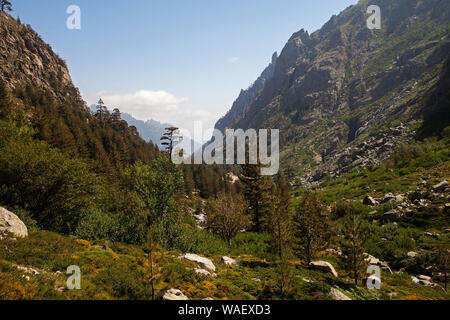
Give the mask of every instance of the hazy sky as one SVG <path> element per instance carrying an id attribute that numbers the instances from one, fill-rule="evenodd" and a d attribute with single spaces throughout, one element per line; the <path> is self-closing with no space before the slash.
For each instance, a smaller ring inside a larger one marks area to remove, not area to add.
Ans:
<path id="1" fill-rule="evenodd" d="M 217 120 L 227 112 L 243 87 L 247 88 L 269 63 L 273 52 L 280 51 L 291 35 L 302 28 L 311 32 L 317 30 L 332 16 L 358 1 L 354 0 L 227 0 L 135 0 L 129 1 L 107 0 L 12 0 L 14 8 L 13 16 L 20 16 L 23 23 L 30 24 L 68 64 L 73 81 L 89 104 L 96 103 L 101 96 L 109 107 L 117 107 L 139 119 L 153 119 L 190 129 L 194 120 L 203 120 L 205 128 L 212 127 Z M 81 8 L 81 30 L 70 30 L 66 27 L 67 7 L 74 4 Z"/>

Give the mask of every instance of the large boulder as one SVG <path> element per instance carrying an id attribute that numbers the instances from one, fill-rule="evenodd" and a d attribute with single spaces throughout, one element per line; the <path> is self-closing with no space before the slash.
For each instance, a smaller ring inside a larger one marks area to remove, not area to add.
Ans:
<path id="1" fill-rule="evenodd" d="M 334 288 L 331 288 L 329 295 L 335 300 L 353 300 L 350 298 L 340 291 Z"/>
<path id="2" fill-rule="evenodd" d="M 210 271 L 215 272 L 216 268 L 212 261 L 209 259 L 199 256 L 195 254 L 185 254 L 185 255 L 180 257 L 180 258 L 195 262 L 202 268 Z"/>
<path id="3" fill-rule="evenodd" d="M 311 269 L 327 273 L 331 273 L 333 276 L 338 277 L 338 274 L 335 269 L 329 262 L 321 261 L 313 261 L 315 262 L 311 262 L 309 265 Z"/>
<path id="4" fill-rule="evenodd" d="M 164 294 L 163 299 L 164 300 L 189 300 L 180 290 L 176 289 L 170 289 Z"/>
<path id="5" fill-rule="evenodd" d="M 16 215 L 9 211 L 1 207 L 0 208 L 0 238 L 7 233 L 9 233 L 16 237 L 23 238 L 28 236 L 28 231 L 26 226 Z"/>

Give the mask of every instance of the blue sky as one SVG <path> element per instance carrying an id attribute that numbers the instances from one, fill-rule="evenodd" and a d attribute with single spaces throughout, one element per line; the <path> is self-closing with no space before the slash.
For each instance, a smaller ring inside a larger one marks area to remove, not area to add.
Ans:
<path id="1" fill-rule="evenodd" d="M 317 30 L 332 16 L 358 1 L 354 0 L 227 0 L 133 0 L 129 1 L 107 0 L 25 0 L 13 1 L 14 16 L 20 16 L 23 23 L 30 24 L 54 49 L 67 62 L 74 82 L 88 103 L 95 103 L 100 95 L 106 104 L 131 113 L 139 119 L 154 119 L 190 129 L 194 120 L 203 120 L 205 128 L 212 127 L 217 119 L 226 113 L 242 88 L 247 88 L 269 63 L 274 51 L 280 52 L 286 42 L 293 33 L 303 28 L 311 32 Z M 73 4 L 81 8 L 81 30 L 66 29 L 67 7 Z"/>

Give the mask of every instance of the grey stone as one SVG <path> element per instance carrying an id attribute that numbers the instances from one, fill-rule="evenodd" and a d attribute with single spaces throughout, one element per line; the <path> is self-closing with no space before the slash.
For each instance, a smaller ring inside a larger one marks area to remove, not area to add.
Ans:
<path id="1" fill-rule="evenodd" d="M 9 211 L 4 208 L 0 207 L 0 237 L 8 233 L 9 233 L 16 237 L 20 238 L 24 238 L 28 236 L 28 231 L 26 225 L 13 213 Z"/>

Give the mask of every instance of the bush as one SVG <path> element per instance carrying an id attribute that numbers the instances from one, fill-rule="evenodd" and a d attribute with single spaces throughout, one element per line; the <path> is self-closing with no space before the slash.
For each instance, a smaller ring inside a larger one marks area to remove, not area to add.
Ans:
<path id="1" fill-rule="evenodd" d="M 206 255 L 212 255 L 219 254 L 224 255 L 230 252 L 226 242 L 217 236 L 207 231 L 188 226 L 185 229 L 185 235 L 188 240 L 188 249 L 184 252 L 200 253 Z"/>
<path id="2" fill-rule="evenodd" d="M 144 217 L 136 216 L 128 216 L 122 213 L 111 213 L 98 210 L 85 216 L 80 222 L 76 231 L 76 235 L 82 239 L 91 240 L 101 240 L 99 239 L 135 244 L 141 244 L 145 242 L 147 233 L 146 221 Z"/>
<path id="3" fill-rule="evenodd" d="M 237 255 L 242 254 L 247 254 L 263 258 L 271 258 L 270 247 L 271 236 L 267 234 L 262 234 L 251 232 L 245 232 L 243 233 L 239 233 L 232 241 L 232 252 Z"/>
<path id="4" fill-rule="evenodd" d="M 40 227 L 63 233 L 70 233 L 74 232 L 82 215 L 91 211 L 95 206 L 96 195 L 102 190 L 101 181 L 91 169 L 89 165 L 81 160 L 71 158 L 52 148 L 44 142 L 37 141 L 32 138 L 33 131 L 27 126 L 18 124 L 13 121 L 0 121 L 0 202 L 13 207 L 19 207 L 29 212 L 30 217 L 37 222 Z"/>

